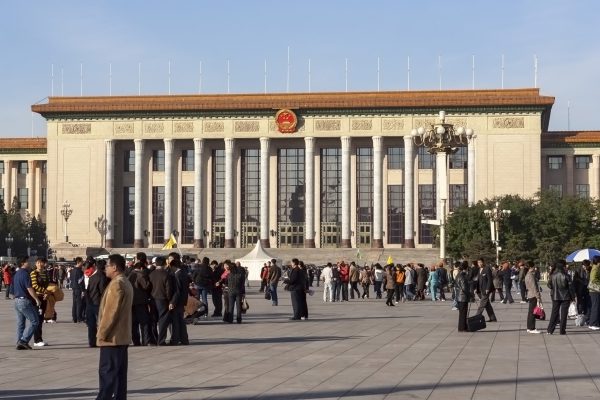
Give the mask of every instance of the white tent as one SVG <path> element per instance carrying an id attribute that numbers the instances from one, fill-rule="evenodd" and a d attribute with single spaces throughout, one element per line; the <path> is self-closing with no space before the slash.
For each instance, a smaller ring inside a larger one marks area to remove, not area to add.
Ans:
<path id="1" fill-rule="evenodd" d="M 276 257 L 269 255 L 263 248 L 259 240 L 253 250 L 252 250 L 247 254 L 243 257 L 236 260 L 239 261 L 242 267 L 248 268 L 249 280 L 260 280 L 260 272 L 265 263 L 273 259 L 277 259 L 277 265 L 281 267 L 282 263 L 281 260 Z"/>

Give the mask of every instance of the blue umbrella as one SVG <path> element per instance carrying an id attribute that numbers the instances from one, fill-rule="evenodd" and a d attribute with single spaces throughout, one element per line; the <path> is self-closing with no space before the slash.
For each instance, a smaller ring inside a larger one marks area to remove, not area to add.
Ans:
<path id="1" fill-rule="evenodd" d="M 589 248 L 577 250 L 567 256 L 566 259 L 567 262 L 580 262 L 586 260 L 592 260 L 594 256 L 600 256 L 600 250 Z"/>

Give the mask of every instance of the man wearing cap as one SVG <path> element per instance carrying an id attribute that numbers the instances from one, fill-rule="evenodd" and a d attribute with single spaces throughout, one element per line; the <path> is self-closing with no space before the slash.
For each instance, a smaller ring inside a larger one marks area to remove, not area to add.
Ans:
<path id="1" fill-rule="evenodd" d="M 29 342 L 40 322 L 39 316 L 36 307 L 41 307 L 41 302 L 32 286 L 27 257 L 19 258 L 17 265 L 21 267 L 16 271 L 13 281 L 14 306 L 17 318 L 17 341 L 16 350 L 22 350 L 31 349 Z M 29 327 L 25 329 L 27 319 L 30 323 Z"/>
<path id="2" fill-rule="evenodd" d="M 97 345 L 100 349 L 99 368 L 99 393 L 96 400 L 113 399 L 126 399 L 127 393 L 128 347 L 132 339 L 132 316 L 131 312 L 133 300 L 133 288 L 124 275 L 126 264 L 124 257 L 114 254 L 109 256 L 105 275 L 111 280 L 102 297 L 98 320 Z"/>

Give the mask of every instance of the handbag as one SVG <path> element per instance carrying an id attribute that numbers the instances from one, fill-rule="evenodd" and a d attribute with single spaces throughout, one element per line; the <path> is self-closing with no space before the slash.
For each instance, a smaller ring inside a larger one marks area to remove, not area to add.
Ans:
<path id="1" fill-rule="evenodd" d="M 569 307 L 568 310 L 568 318 L 571 319 L 575 319 L 577 316 L 578 315 L 577 310 L 576 303 L 574 302 L 572 302 Z"/>
<path id="2" fill-rule="evenodd" d="M 540 304 L 533 308 L 533 314 L 535 318 L 535 319 L 544 320 L 545 320 L 546 316 L 545 312 L 543 308 L 543 306 L 540 302 Z"/>
<path id="3" fill-rule="evenodd" d="M 241 304 L 241 308 L 242 314 L 245 314 L 249 308 L 250 308 L 248 303 L 245 297 L 242 300 Z"/>
<path id="4" fill-rule="evenodd" d="M 588 289 L 589 289 L 595 292 L 600 292 L 600 285 L 596 283 L 595 283 L 590 280 L 588 284 Z"/>
<path id="5" fill-rule="evenodd" d="M 268 287 L 266 288 L 265 289 L 264 296 L 265 300 L 271 300 L 271 291 Z"/>
<path id="6" fill-rule="evenodd" d="M 486 328 L 486 323 L 485 319 L 482 314 L 477 314 L 471 317 L 467 317 L 467 329 L 468 332 L 475 332 Z M 470 312 L 470 304 L 469 307 L 467 311 L 467 316 Z"/>

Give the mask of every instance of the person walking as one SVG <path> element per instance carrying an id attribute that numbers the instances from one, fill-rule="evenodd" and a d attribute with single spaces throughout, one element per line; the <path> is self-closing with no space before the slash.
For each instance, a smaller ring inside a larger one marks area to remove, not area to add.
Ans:
<path id="1" fill-rule="evenodd" d="M 173 299 L 169 303 L 169 311 L 172 315 L 172 321 L 171 338 L 169 344 L 173 346 L 178 345 L 188 345 L 189 341 L 186 324 L 184 318 L 184 310 L 188 300 L 190 279 L 186 267 L 182 264 L 180 254 L 173 252 L 168 255 L 167 264 L 174 283 Z"/>
<path id="2" fill-rule="evenodd" d="M 513 281 L 512 274 L 513 272 L 508 261 L 504 261 L 501 265 L 501 271 L 498 273 L 501 274 L 502 279 L 505 293 L 504 294 L 504 298 L 501 302 L 505 305 L 508 301 L 509 304 L 515 303 L 512 296 L 512 289 Z"/>
<path id="3" fill-rule="evenodd" d="M 12 268 L 10 264 L 6 263 L 6 265 L 4 266 L 2 271 L 3 275 L 3 280 L 5 287 L 5 299 L 9 299 L 10 293 L 14 290 L 11 290 L 11 286 L 13 281 L 13 273 Z"/>
<path id="4" fill-rule="evenodd" d="M 551 291 L 552 305 L 552 310 L 547 329 L 547 334 L 553 334 L 560 316 L 560 334 L 562 335 L 566 334 L 566 328 L 568 309 L 570 304 L 575 298 L 574 288 L 570 277 L 566 272 L 565 261 L 561 260 L 555 262 L 553 271 L 548 280 L 547 285 Z"/>
<path id="5" fill-rule="evenodd" d="M 272 306 L 278 306 L 278 294 L 277 290 L 278 288 L 278 284 L 281 278 L 282 273 L 281 269 L 277 264 L 275 259 L 272 259 L 270 263 L 268 274 L 268 290 L 270 290 L 271 296 Z"/>
<path id="6" fill-rule="evenodd" d="M 39 322 L 34 333 L 34 347 L 43 347 L 49 344 L 43 340 L 43 332 L 44 316 L 47 305 L 47 288 L 49 284 L 49 279 L 46 270 L 46 263 L 44 257 L 38 257 L 35 264 L 35 269 L 30 274 L 32 287 L 41 301 L 41 305 L 39 305 Z"/>
<path id="7" fill-rule="evenodd" d="M 589 329 L 594 330 L 600 330 L 600 257 L 596 255 L 593 259 L 593 263 L 589 277 L 588 289 L 590 298 L 591 306 L 589 317 Z"/>
<path id="8" fill-rule="evenodd" d="M 140 261 L 134 263 L 134 268 L 129 274 L 128 279 L 132 286 L 134 291 L 132 310 L 132 341 L 134 346 L 147 346 L 150 342 L 150 313 L 148 305 L 151 300 L 151 284 L 146 269 L 146 265 Z"/>
<path id="9" fill-rule="evenodd" d="M 498 293 L 500 301 L 504 300 L 503 290 L 502 289 L 503 285 L 502 278 L 502 273 L 498 265 L 494 265 L 492 269 L 493 278 L 493 282 L 495 290 L 494 291 L 490 297 L 490 302 L 495 302 L 495 294 Z"/>
<path id="10" fill-rule="evenodd" d="M 396 267 L 395 284 L 394 288 L 395 298 L 395 302 L 397 305 L 400 301 L 405 302 L 404 292 L 405 270 L 401 264 L 397 264 Z"/>
<path id="11" fill-rule="evenodd" d="M 40 320 L 37 308 L 41 307 L 42 302 L 33 288 L 28 264 L 25 256 L 18 260 L 18 265 L 22 266 L 16 272 L 13 278 L 12 285 L 13 285 L 14 305 L 17 320 L 16 335 L 17 342 L 16 347 L 17 350 L 23 350 L 32 349 L 29 343 L 40 322 Z M 29 326 L 26 330 L 26 321 L 29 321 Z"/>
<path id="12" fill-rule="evenodd" d="M 214 281 L 213 276 L 213 271 L 209 264 L 209 259 L 206 257 L 204 257 L 193 274 L 192 279 L 198 291 L 198 297 L 203 303 L 206 308 L 206 312 L 205 317 L 207 318 L 209 314 L 208 298 L 208 294 L 211 293 Z"/>
<path id="13" fill-rule="evenodd" d="M 478 309 L 476 314 L 478 315 L 483 314 L 484 309 L 488 315 L 488 322 L 496 322 L 497 320 L 489 298 L 494 289 L 493 284 L 493 278 L 491 268 L 485 264 L 483 259 L 481 258 L 477 260 L 477 264 L 480 269 L 478 276 L 478 295 L 481 297 Z"/>
<path id="14" fill-rule="evenodd" d="M 108 283 L 106 278 L 104 261 L 99 261 L 94 271 L 89 278 L 87 288 L 85 294 L 87 306 L 86 307 L 86 320 L 88 331 L 88 343 L 89 347 L 96 347 L 97 339 L 97 324 L 101 299 Z"/>
<path id="15" fill-rule="evenodd" d="M 322 269 L 321 275 L 323 279 L 324 284 L 323 291 L 323 302 L 330 302 L 334 301 L 333 274 L 333 269 L 331 263 L 327 263 L 326 267 Z"/>
<path id="16" fill-rule="evenodd" d="M 132 318 L 133 288 L 124 275 L 126 267 L 125 259 L 120 255 L 114 254 L 109 256 L 106 274 L 110 281 L 101 299 L 98 322 L 97 345 L 100 349 L 99 368 L 99 392 L 96 400 L 104 400 L 111 399 L 122 400 L 127 398 L 128 346 L 132 339 Z"/>
<path id="17" fill-rule="evenodd" d="M 342 261 L 339 266 L 339 272 L 340 276 L 341 288 L 342 302 L 345 301 L 347 302 L 349 299 L 348 295 L 349 289 L 348 291 L 349 281 L 350 270 L 349 265 Z"/>
<path id="18" fill-rule="evenodd" d="M 167 332 L 172 320 L 171 314 L 169 311 L 169 304 L 173 301 L 174 293 L 174 285 L 173 278 L 166 269 L 166 259 L 160 255 L 155 261 L 156 268 L 150 274 L 149 278 L 152 286 L 151 295 L 154 300 L 158 316 L 158 330 L 157 345 L 161 346 L 166 344 L 166 340 Z"/>
<path id="19" fill-rule="evenodd" d="M 363 269 L 360 273 L 360 277 L 361 285 L 363 289 L 363 293 L 361 296 L 362 299 L 369 298 L 369 290 L 372 280 L 372 273 L 369 266 L 365 265 Z"/>
<path id="20" fill-rule="evenodd" d="M 527 318 L 527 333 L 533 334 L 537 334 L 542 333 L 536 329 L 536 319 L 534 313 L 533 313 L 536 306 L 541 303 L 541 294 L 539 290 L 539 286 L 536 277 L 535 269 L 531 266 L 530 268 L 529 263 L 524 268 L 525 277 L 524 278 L 525 285 L 525 289 L 527 293 L 527 299 L 529 303 Z"/>
<path id="21" fill-rule="evenodd" d="M 423 264 L 418 264 L 415 270 L 416 274 L 416 279 L 417 283 L 416 288 L 417 292 L 416 299 L 419 300 L 425 300 L 425 291 L 426 285 L 428 278 L 427 270 Z"/>
<path id="22" fill-rule="evenodd" d="M 455 277 L 454 284 L 455 298 L 458 311 L 458 332 L 464 332 L 468 331 L 467 327 L 468 309 L 468 305 L 471 297 L 470 282 L 467 275 L 468 265 L 469 267 L 468 261 L 464 261 L 457 266 L 458 272 Z"/>
<path id="23" fill-rule="evenodd" d="M 360 280 L 360 272 L 358 268 L 355 263 L 356 262 L 351 262 L 350 266 L 349 277 L 350 284 L 351 288 L 350 293 L 350 298 L 354 300 L 354 294 L 356 291 L 356 297 L 358 298 L 360 297 L 360 293 L 358 288 L 358 284 Z"/>
<path id="24" fill-rule="evenodd" d="M 383 287 L 386 291 L 386 306 L 394 306 L 393 300 L 395 283 L 394 272 L 394 268 L 393 264 L 388 264 L 390 265 L 386 265 L 382 283 Z"/>
<path id="25" fill-rule="evenodd" d="M 376 299 L 381 299 L 382 297 L 382 286 L 384 274 L 384 270 L 383 269 L 379 263 L 378 262 L 375 266 L 373 273 L 374 289 L 376 295 Z"/>
<path id="26" fill-rule="evenodd" d="M 432 302 L 433 300 L 434 302 L 438 300 L 437 295 L 439 288 L 440 281 L 439 280 L 439 275 L 436 270 L 436 267 L 437 266 L 433 265 L 430 267 L 430 271 L 427 282 Z"/>
<path id="27" fill-rule="evenodd" d="M 83 264 L 83 260 L 80 256 L 75 259 L 76 264 L 74 268 L 72 269 L 71 274 L 72 306 L 72 319 L 74 323 L 79 323 L 84 322 L 83 307 L 83 300 L 85 287 L 84 282 Z"/>
<path id="28" fill-rule="evenodd" d="M 228 307 L 227 314 L 232 318 L 225 322 L 233 323 L 234 308 L 235 306 L 236 314 L 236 322 L 241 325 L 242 321 L 242 300 L 245 294 L 245 269 L 232 263 L 229 263 L 229 274 L 227 278 L 228 296 Z"/>

